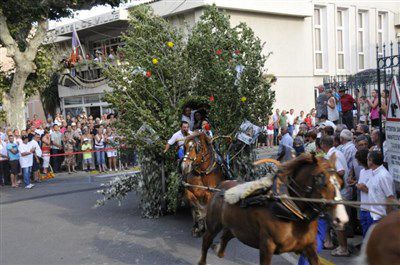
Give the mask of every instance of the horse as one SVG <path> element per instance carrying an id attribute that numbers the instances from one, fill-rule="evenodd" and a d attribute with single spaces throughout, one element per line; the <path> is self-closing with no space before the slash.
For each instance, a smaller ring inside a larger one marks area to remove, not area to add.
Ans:
<path id="1" fill-rule="evenodd" d="M 181 163 L 181 170 L 183 179 L 190 185 L 196 185 L 214 188 L 225 179 L 223 175 L 223 170 L 221 166 L 218 162 L 217 154 L 212 145 L 212 139 L 207 136 L 204 132 L 196 132 L 185 139 L 184 148 L 185 146 L 185 154 Z M 209 190 L 192 187 L 186 187 L 184 193 L 186 198 L 190 204 L 194 224 L 192 230 L 192 235 L 195 237 L 199 237 L 205 232 L 205 226 L 206 206 L 211 199 L 213 193 Z"/>
<path id="2" fill-rule="evenodd" d="M 272 255 L 287 252 L 305 253 L 311 265 L 320 264 L 316 249 L 317 219 L 320 213 L 333 210 L 333 223 L 341 228 L 349 220 L 344 207 L 341 203 L 334 206 L 324 204 L 289 200 L 281 198 L 281 200 L 267 199 L 258 204 L 245 207 L 241 207 L 240 203 L 230 204 L 224 200 L 224 192 L 230 188 L 238 186 L 239 182 L 227 180 L 218 185 L 221 191 L 215 193 L 207 208 L 206 225 L 206 230 L 203 236 L 201 258 L 198 264 L 205 265 L 208 250 L 217 234 L 222 230 L 221 242 L 215 247 L 218 257 L 223 257 L 228 241 L 235 237 L 243 243 L 251 247 L 259 249 L 260 263 L 264 265 L 271 264 Z M 279 166 L 279 170 L 274 177 L 272 189 L 274 194 L 305 198 L 319 198 L 341 200 L 340 186 L 344 183 L 338 176 L 334 168 L 335 156 L 328 160 L 321 157 L 317 157 L 313 154 L 303 154 L 298 157 Z"/>
<path id="3" fill-rule="evenodd" d="M 400 212 L 399 210 L 393 211 L 377 223 L 370 227 L 365 238 L 361 251 L 360 257 L 358 259 L 358 264 L 367 265 L 400 265 Z"/>

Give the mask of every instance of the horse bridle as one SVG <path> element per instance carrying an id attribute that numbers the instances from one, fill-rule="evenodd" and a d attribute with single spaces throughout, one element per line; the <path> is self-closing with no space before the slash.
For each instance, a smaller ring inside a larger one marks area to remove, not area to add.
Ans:
<path id="1" fill-rule="evenodd" d="M 305 188 L 299 185 L 297 181 L 292 177 L 294 176 L 289 176 L 289 182 L 287 185 L 288 189 L 293 192 L 295 196 L 299 197 L 303 197 L 299 192 L 299 190 L 305 190 L 305 198 L 310 198 L 310 197 L 316 189 L 321 190 L 326 184 L 326 178 L 328 173 L 330 175 L 329 178 L 330 183 L 334 186 L 335 190 L 335 200 L 340 200 L 340 197 L 338 197 L 338 192 L 340 195 L 340 186 L 337 180 L 335 175 L 331 173 L 336 173 L 336 170 L 332 168 L 328 168 L 326 172 L 322 172 L 317 175 L 312 175 L 313 178 L 311 187 L 308 184 Z M 291 201 L 290 204 L 297 206 L 297 211 L 300 211 L 295 213 L 295 214 L 303 219 L 311 220 L 319 216 L 321 213 L 326 211 L 328 205 L 324 203 L 305 202 L 309 207 L 306 208 L 311 209 L 311 213 L 308 215 L 301 213 L 299 206 L 295 202 Z"/>
<path id="2" fill-rule="evenodd" d="M 183 158 L 183 162 L 187 160 L 192 161 L 192 165 L 195 172 L 201 175 L 207 175 L 211 173 L 216 167 L 216 160 L 215 153 L 212 146 L 211 145 L 207 145 L 207 155 L 201 154 L 201 162 L 199 163 L 195 163 L 196 159 L 196 158 L 194 158 L 189 157 L 189 153 L 191 149 L 193 146 L 193 141 L 195 142 L 196 146 L 196 157 L 197 157 L 197 154 L 201 151 L 202 147 L 200 140 L 196 137 L 195 136 L 194 140 L 190 140 L 189 143 L 189 149 L 185 154 Z M 201 165 L 203 163 L 207 161 L 204 159 L 208 156 L 212 157 L 211 158 L 211 159 L 209 167 L 205 170 L 203 170 L 199 171 L 198 169 Z"/>

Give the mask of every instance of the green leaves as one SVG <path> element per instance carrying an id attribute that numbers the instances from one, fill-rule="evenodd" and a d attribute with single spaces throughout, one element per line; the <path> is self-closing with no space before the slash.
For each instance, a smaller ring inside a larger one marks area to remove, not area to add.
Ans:
<path id="1" fill-rule="evenodd" d="M 243 121 L 247 119 L 256 124 L 265 123 L 275 97 L 270 88 L 270 80 L 263 77 L 265 73 L 264 66 L 267 57 L 262 54 L 263 45 L 246 24 L 240 24 L 235 27 L 231 27 L 228 15 L 217 10 L 215 6 L 206 7 L 202 19 L 195 25 L 185 43 L 183 33 L 161 17 L 155 16 L 148 5 L 141 5 L 131 9 L 129 30 L 123 35 L 124 47 L 119 51 L 124 54 L 125 62 L 118 66 L 111 66 L 105 70 L 114 92 L 106 94 L 105 98 L 118 112 L 120 122 L 118 126 L 120 133 L 126 136 L 131 145 L 138 146 L 140 153 L 142 173 L 138 180 L 138 188 L 141 198 L 142 214 L 147 217 L 158 217 L 161 213 L 161 199 L 168 199 L 168 211 L 174 212 L 179 204 L 180 193 L 178 168 L 174 151 L 170 151 L 164 159 L 162 155 L 162 149 L 172 134 L 178 130 L 183 107 L 189 105 L 195 108 L 206 107 L 214 133 L 218 135 L 232 135 Z M 149 146 L 136 132 L 144 123 L 154 129 L 160 140 Z M 167 191 L 164 195 L 161 190 L 161 174 L 160 163 L 165 163 L 165 171 L 167 178 Z M 246 164 L 250 158 L 246 156 L 240 171 L 247 172 L 250 166 Z"/>

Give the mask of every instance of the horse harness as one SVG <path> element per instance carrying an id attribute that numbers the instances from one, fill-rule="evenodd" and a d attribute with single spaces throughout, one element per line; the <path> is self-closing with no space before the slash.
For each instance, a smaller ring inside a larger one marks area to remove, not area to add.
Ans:
<path id="1" fill-rule="evenodd" d="M 254 205 L 267 205 L 269 210 L 277 217 L 289 221 L 311 221 L 318 217 L 322 213 L 326 210 L 328 204 L 322 203 L 309 202 L 305 202 L 311 211 L 310 213 L 306 213 L 302 212 L 298 205 L 291 199 L 284 197 L 290 197 L 289 190 L 299 197 L 302 197 L 296 189 L 303 189 L 306 193 L 305 198 L 309 197 L 315 189 L 322 189 L 326 181 L 326 176 L 323 172 L 317 176 L 313 176 L 313 181 L 312 186 L 306 186 L 304 190 L 292 177 L 289 177 L 289 181 L 287 184 L 280 179 L 278 171 L 275 175 L 272 187 L 268 190 L 265 189 L 261 190 L 252 196 L 241 200 L 240 207 L 246 207 Z M 335 191 L 339 192 L 340 187 L 335 178 L 331 176 L 330 182 L 335 186 Z M 332 168 L 327 171 L 331 173 L 335 172 Z M 335 200 L 339 200 L 341 199 L 335 196 Z"/>
<path id="2" fill-rule="evenodd" d="M 200 165 L 208 160 L 206 160 L 207 155 L 201 154 L 202 158 L 200 163 L 194 163 L 196 159 L 197 158 L 193 158 L 189 157 L 189 153 L 190 149 L 186 152 L 183 158 L 183 161 L 188 160 L 192 161 L 193 163 L 194 169 L 193 171 L 198 174 L 196 174 L 192 173 L 187 176 L 186 177 L 186 178 L 195 176 L 199 176 L 203 177 L 212 173 L 218 169 L 218 159 L 217 154 L 213 149 L 212 145 L 207 145 L 207 152 L 208 156 L 212 156 L 211 157 L 210 165 L 204 170 L 199 170 Z M 195 136 L 194 140 L 196 144 L 196 154 L 198 154 L 201 150 L 202 146 L 200 141 L 197 136 L 196 138 Z M 191 148 L 192 146 L 192 140 L 189 144 Z"/>

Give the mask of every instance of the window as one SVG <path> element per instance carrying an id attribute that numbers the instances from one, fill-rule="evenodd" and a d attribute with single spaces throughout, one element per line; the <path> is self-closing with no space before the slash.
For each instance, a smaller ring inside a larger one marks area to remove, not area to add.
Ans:
<path id="1" fill-rule="evenodd" d="M 323 55 L 322 34 L 322 28 L 321 13 L 321 9 L 315 9 L 314 12 L 314 37 L 315 41 L 314 45 L 315 55 L 315 68 L 319 70 L 323 69 Z"/>
<path id="2" fill-rule="evenodd" d="M 344 11 L 342 10 L 338 10 L 337 13 L 337 58 L 338 66 L 337 64 L 338 69 L 345 69 L 345 65 L 344 40 L 344 34 L 345 36 L 344 29 Z"/>
<path id="3" fill-rule="evenodd" d="M 82 101 L 82 97 L 67 97 L 65 98 L 64 99 L 64 105 L 76 105 L 84 103 Z"/>
<path id="4" fill-rule="evenodd" d="M 378 13 L 377 24 L 377 33 L 378 51 L 379 55 L 382 55 L 383 53 L 383 44 L 385 43 L 386 35 L 386 13 Z"/>
<path id="5" fill-rule="evenodd" d="M 358 63 L 358 69 L 361 70 L 365 69 L 365 54 L 366 34 L 365 26 L 366 24 L 366 13 L 364 12 L 358 12 L 357 25 L 357 49 L 358 59 L 357 57 Z"/>

